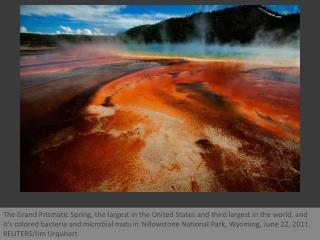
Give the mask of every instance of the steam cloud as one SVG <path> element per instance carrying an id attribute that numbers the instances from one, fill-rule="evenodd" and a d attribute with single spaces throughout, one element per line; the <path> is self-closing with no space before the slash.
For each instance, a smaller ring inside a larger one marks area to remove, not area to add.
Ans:
<path id="1" fill-rule="evenodd" d="M 250 60 L 258 60 L 274 62 L 275 61 L 289 61 L 295 65 L 300 66 L 300 31 L 288 35 L 285 39 L 279 37 L 284 35 L 281 31 L 274 31 L 270 32 L 260 29 L 251 43 L 247 44 L 240 44 L 239 42 L 235 42 L 226 44 L 218 44 L 220 43 L 207 44 L 207 38 L 209 26 L 205 18 L 203 17 L 199 17 L 193 22 L 198 34 L 198 38 L 191 37 L 184 43 L 178 43 L 176 44 L 170 43 L 167 31 L 167 27 L 164 23 L 159 32 L 163 43 L 142 44 L 135 41 L 130 41 L 124 42 L 118 37 L 114 37 L 107 41 L 96 42 L 86 49 L 92 49 L 89 51 L 103 51 L 107 49 L 107 51 L 120 51 L 128 53 L 140 53 L 156 55 L 175 56 L 179 57 L 212 58 L 226 58 Z M 61 26 L 64 32 L 74 33 L 75 31 L 67 27 Z M 64 43 L 60 43 L 63 47 L 68 48 L 72 47 L 72 45 Z M 95 34 L 99 35 L 101 29 L 95 29 Z M 86 34 L 91 36 L 92 32 Z"/>

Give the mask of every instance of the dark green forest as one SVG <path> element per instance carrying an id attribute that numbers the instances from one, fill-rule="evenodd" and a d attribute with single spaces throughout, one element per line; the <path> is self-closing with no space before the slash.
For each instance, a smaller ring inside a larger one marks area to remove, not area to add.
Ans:
<path id="1" fill-rule="evenodd" d="M 196 39 L 200 39 L 209 44 L 217 42 L 222 44 L 235 42 L 244 44 L 253 41 L 259 32 L 272 34 L 279 42 L 289 40 L 287 39 L 293 37 L 300 27 L 300 14 L 282 15 L 278 14 L 262 6 L 256 5 L 249 6 L 242 6 L 226 9 L 220 11 L 205 13 L 201 12 L 182 18 L 172 18 L 156 24 L 139 26 L 131 29 L 126 32 L 123 37 L 128 40 L 134 40 L 138 42 L 149 43 L 160 43 L 164 42 L 173 43 L 181 43 Z"/>

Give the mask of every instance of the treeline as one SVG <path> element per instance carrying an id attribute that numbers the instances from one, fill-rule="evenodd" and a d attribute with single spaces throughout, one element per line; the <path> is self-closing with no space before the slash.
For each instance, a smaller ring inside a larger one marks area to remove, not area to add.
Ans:
<path id="1" fill-rule="evenodd" d="M 100 36 L 78 35 L 71 35 L 65 34 L 55 35 L 51 35 L 28 33 L 20 33 L 20 46 L 31 47 L 55 47 L 60 45 L 64 43 L 89 43 L 95 41 L 109 41 L 113 39 L 113 37 L 109 36 Z"/>
<path id="2" fill-rule="evenodd" d="M 182 43 L 195 40 L 200 40 L 207 44 L 216 43 L 237 43 L 244 44 L 249 43 L 257 39 L 261 35 L 264 41 L 269 41 L 273 43 L 284 43 L 299 38 L 300 20 L 300 14 L 280 15 L 263 6 L 257 5 L 246 5 L 226 9 L 218 11 L 195 13 L 189 16 L 177 18 L 171 18 L 152 25 L 143 25 L 132 28 L 127 31 L 116 36 L 102 36 L 70 35 L 65 34 L 57 35 L 49 35 L 26 33 L 20 33 L 20 45 L 23 46 L 33 47 L 46 46 L 50 47 L 57 46 L 62 43 L 86 43 L 94 41 L 118 41 L 142 43 Z"/>
<path id="3" fill-rule="evenodd" d="M 207 43 L 230 43 L 235 42 L 244 44 L 252 41 L 261 33 L 267 33 L 267 36 L 272 36 L 272 41 L 286 41 L 297 36 L 296 34 L 300 27 L 300 14 L 280 15 L 263 6 L 257 5 L 250 5 L 246 6 L 240 6 L 217 11 L 209 12 L 205 13 L 201 12 L 189 16 L 178 18 L 173 18 L 151 25 L 146 25 L 135 27 L 125 32 L 121 37 L 128 41 L 133 40 L 140 43 L 181 43 L 194 40 L 201 40 Z"/>

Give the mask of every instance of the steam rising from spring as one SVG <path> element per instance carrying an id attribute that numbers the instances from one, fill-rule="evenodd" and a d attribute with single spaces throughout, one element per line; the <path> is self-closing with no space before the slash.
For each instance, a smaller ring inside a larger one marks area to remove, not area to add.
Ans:
<path id="1" fill-rule="evenodd" d="M 281 30 L 266 31 L 266 30 L 262 28 L 258 30 L 254 38 L 250 43 L 244 44 L 237 42 L 233 42 L 226 44 L 221 44 L 217 41 L 213 43 L 208 44 L 207 38 L 208 39 L 211 26 L 209 26 L 206 16 L 201 14 L 193 20 L 193 25 L 197 33 L 197 37 L 191 36 L 188 37 L 186 42 L 182 43 L 170 43 L 169 39 L 170 39 L 167 29 L 167 25 L 165 21 L 160 29 L 161 43 L 157 43 L 143 44 L 131 41 L 124 47 L 126 51 L 148 54 L 183 57 L 208 58 L 227 58 L 248 60 L 277 61 L 289 61 L 295 65 L 300 65 L 300 32 L 299 30 L 288 35 Z"/>
<path id="2" fill-rule="evenodd" d="M 268 31 L 264 29 L 260 29 L 252 42 L 246 44 L 242 44 L 238 42 L 234 42 L 226 44 L 221 44 L 217 42 L 208 44 L 207 40 L 210 27 L 205 16 L 201 15 L 195 18 L 193 24 L 197 33 L 197 37 L 191 36 L 183 43 L 170 43 L 170 39 L 166 22 L 163 22 L 159 31 L 162 43 L 156 43 L 144 44 L 133 40 L 124 42 L 120 38 L 116 37 L 106 42 L 95 42 L 89 47 L 92 51 L 96 50 L 101 51 L 112 51 L 133 54 L 145 54 L 175 57 L 201 58 L 206 59 L 233 59 L 248 60 L 270 62 L 289 62 L 296 66 L 300 66 L 300 32 L 299 30 L 284 37 L 282 30 Z M 71 45 L 63 43 L 63 46 L 71 47 Z"/>

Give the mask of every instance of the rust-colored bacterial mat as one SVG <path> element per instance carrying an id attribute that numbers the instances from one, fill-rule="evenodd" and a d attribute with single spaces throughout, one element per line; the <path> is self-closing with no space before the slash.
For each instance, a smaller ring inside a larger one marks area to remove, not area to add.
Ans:
<path id="1" fill-rule="evenodd" d="M 21 191 L 84 191 L 95 192 L 114 191 L 145 192 L 278 191 L 300 191 L 300 68 L 294 64 L 274 64 L 270 62 L 229 59 L 225 60 L 213 60 L 130 54 L 118 54 L 108 49 L 96 51 L 84 47 L 25 55 L 21 56 Z"/>

